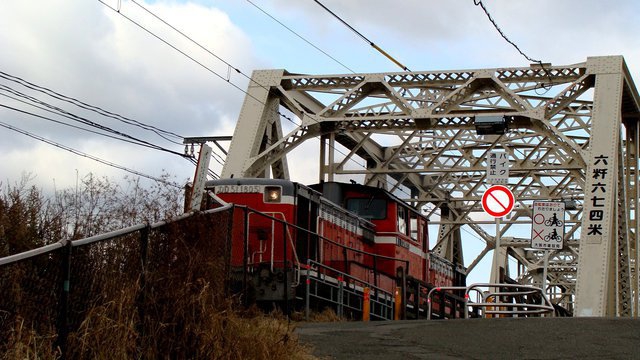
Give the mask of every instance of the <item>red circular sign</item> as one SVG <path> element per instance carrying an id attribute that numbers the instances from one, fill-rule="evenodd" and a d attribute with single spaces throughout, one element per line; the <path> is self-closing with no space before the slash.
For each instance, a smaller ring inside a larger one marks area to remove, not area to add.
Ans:
<path id="1" fill-rule="evenodd" d="M 515 202 L 514 194 L 507 187 L 500 185 L 495 185 L 485 191 L 482 197 L 482 207 L 486 213 L 495 218 L 502 217 L 510 213 L 513 209 Z"/>

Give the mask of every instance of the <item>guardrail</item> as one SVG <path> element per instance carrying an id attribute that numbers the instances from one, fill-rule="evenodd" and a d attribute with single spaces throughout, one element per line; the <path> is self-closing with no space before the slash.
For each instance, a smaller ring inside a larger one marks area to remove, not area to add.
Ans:
<path id="1" fill-rule="evenodd" d="M 531 285 L 509 284 L 487 283 L 480 283 L 467 286 L 437 287 L 430 290 L 427 296 L 428 308 L 427 318 L 431 320 L 432 297 L 434 293 L 446 291 L 464 291 L 465 306 L 464 307 L 464 318 L 468 318 L 470 308 L 474 309 L 482 318 L 493 317 L 524 317 L 539 316 L 550 313 L 553 314 L 554 308 L 552 304 L 540 288 Z M 471 293 L 475 293 L 477 301 L 473 302 L 469 300 Z"/>

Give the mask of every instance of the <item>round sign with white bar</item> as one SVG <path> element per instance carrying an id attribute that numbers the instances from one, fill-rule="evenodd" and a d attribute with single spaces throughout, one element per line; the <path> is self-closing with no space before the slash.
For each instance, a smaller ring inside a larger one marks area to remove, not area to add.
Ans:
<path id="1" fill-rule="evenodd" d="M 495 185 L 486 190 L 482 197 L 482 206 L 485 212 L 491 216 L 497 218 L 505 216 L 513 210 L 515 203 L 515 199 L 513 193 L 507 187 L 500 185 Z"/>

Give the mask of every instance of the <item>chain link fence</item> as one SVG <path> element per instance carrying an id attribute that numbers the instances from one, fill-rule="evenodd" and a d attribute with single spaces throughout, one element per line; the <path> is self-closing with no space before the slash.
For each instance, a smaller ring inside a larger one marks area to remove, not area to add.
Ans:
<path id="1" fill-rule="evenodd" d="M 230 301 L 226 292 L 233 214 L 233 208 L 225 207 L 200 213 L 189 213 L 170 221 L 139 225 L 86 239 L 54 244 L 24 253 L 0 259 L 0 355 L 5 358 L 51 358 L 60 357 L 74 359 L 105 358 L 104 349 L 111 349 L 108 358 L 186 358 L 205 357 L 225 336 L 201 330 L 223 318 L 214 316 L 216 312 L 224 312 Z"/>

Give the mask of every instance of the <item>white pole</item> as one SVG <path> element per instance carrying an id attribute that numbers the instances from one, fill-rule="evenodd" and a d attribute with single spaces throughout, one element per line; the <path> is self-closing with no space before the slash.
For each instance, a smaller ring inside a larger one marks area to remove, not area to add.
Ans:
<path id="1" fill-rule="evenodd" d="M 547 270 L 549 261 L 550 251 L 548 250 L 544 250 L 544 265 L 543 269 L 542 286 L 541 284 L 543 294 L 546 294 L 547 273 Z M 544 304 L 544 299 L 542 299 L 542 300 Z"/>
<path id="2" fill-rule="evenodd" d="M 494 283 L 500 283 L 500 273 L 499 269 L 500 265 L 500 246 L 501 236 L 500 232 L 501 224 L 501 217 L 495 217 L 496 230 L 495 245 L 493 257 L 492 277 L 491 282 Z"/>

